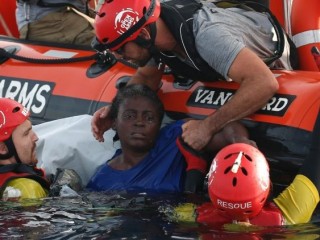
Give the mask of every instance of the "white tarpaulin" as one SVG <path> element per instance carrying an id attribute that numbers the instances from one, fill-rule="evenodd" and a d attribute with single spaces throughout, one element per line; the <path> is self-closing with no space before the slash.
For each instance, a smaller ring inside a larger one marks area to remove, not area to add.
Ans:
<path id="1" fill-rule="evenodd" d="M 38 161 L 39 159 L 38 167 L 44 168 L 47 174 L 55 174 L 57 168 L 70 168 L 75 170 L 81 177 L 85 186 L 98 167 L 113 156 L 117 148 L 119 148 L 119 142 L 113 144 L 113 137 L 115 132 L 112 130 L 107 131 L 104 135 L 105 142 L 101 143 L 94 139 L 91 130 L 91 115 L 81 115 L 79 116 L 71 117 L 48 122 L 33 126 L 34 131 L 36 132 L 39 138 L 37 145 Z"/>

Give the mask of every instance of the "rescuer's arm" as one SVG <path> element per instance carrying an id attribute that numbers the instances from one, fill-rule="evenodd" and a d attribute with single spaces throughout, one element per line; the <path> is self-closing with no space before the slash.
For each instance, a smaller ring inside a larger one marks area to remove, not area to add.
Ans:
<path id="1" fill-rule="evenodd" d="M 270 70 L 262 60 L 257 55 L 247 48 L 243 48 L 239 53 L 232 64 L 229 70 L 228 75 L 233 81 L 239 83 L 240 85 L 236 93 L 228 102 L 206 118 L 202 120 L 193 120 L 189 121 L 183 125 L 183 132 L 182 136 L 184 141 L 193 148 L 197 150 L 201 150 L 207 145 L 213 135 L 222 129 L 227 124 L 230 122 L 241 119 L 253 113 L 264 106 L 277 90 L 278 88 L 278 83 Z"/>
<path id="2" fill-rule="evenodd" d="M 163 73 L 164 67 L 162 64 L 160 68 L 157 66 L 151 65 L 147 65 L 143 67 L 139 67 L 136 72 L 132 77 L 128 84 L 136 84 L 138 83 L 147 85 L 156 92 L 160 87 L 161 79 Z"/>

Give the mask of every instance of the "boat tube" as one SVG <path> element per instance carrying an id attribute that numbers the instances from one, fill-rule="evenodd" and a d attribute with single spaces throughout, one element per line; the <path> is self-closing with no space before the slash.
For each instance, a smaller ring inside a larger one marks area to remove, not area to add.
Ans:
<path id="1" fill-rule="evenodd" d="M 89 48 L 58 44 L 29 41 L 19 39 L 15 36 L 5 35 L 0 36 L 0 97 L 10 97 L 25 105 L 31 112 L 31 119 L 35 125 L 41 123 L 81 115 L 91 115 L 100 107 L 110 104 L 118 89 L 126 84 L 135 71 L 135 66 L 123 61 L 115 59 L 109 52 L 98 53 Z M 277 92 L 263 108 L 243 120 L 244 124 L 248 127 L 252 139 L 256 141 L 258 146 L 267 157 L 274 172 L 272 177 L 274 181 L 290 183 L 292 179 L 308 154 L 311 143 L 311 137 L 315 124 L 320 124 L 319 116 L 320 94 L 320 70 L 314 66 L 310 69 L 302 69 L 290 71 L 284 70 L 272 70 L 280 86 Z M 164 76 L 158 94 L 164 103 L 167 117 L 174 120 L 188 117 L 192 117 L 201 119 L 214 112 L 231 98 L 239 86 L 235 83 L 217 82 L 202 82 L 176 77 L 168 71 Z M 0 12 L 0 22 L 4 15 L 1 5 Z M 294 34 L 296 29 L 293 23 L 292 27 Z M 299 54 L 308 54 L 302 50 Z M 0 27 L 0 34 L 4 34 L 2 29 Z"/>

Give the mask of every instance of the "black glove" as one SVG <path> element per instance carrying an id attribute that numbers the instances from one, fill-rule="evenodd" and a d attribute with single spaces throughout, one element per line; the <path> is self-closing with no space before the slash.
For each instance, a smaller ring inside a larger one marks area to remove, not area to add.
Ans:
<path id="1" fill-rule="evenodd" d="M 201 192 L 204 190 L 204 186 L 205 174 L 197 170 L 190 170 L 186 172 L 186 176 L 184 186 L 184 192 L 193 193 Z"/>

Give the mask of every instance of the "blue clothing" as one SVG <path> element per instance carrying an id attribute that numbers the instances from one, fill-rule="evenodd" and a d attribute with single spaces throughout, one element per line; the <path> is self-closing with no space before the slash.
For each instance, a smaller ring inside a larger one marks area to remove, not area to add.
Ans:
<path id="1" fill-rule="evenodd" d="M 185 175 L 186 163 L 175 142 L 177 137 L 181 135 L 182 131 L 181 126 L 184 122 L 180 120 L 163 127 L 160 131 L 155 145 L 144 159 L 140 163 L 128 170 L 116 170 L 112 168 L 106 163 L 100 166 L 89 182 L 86 188 L 97 191 L 112 191 L 117 190 L 157 192 L 182 192 Z M 121 153 L 121 149 L 119 149 L 113 158 Z"/>

